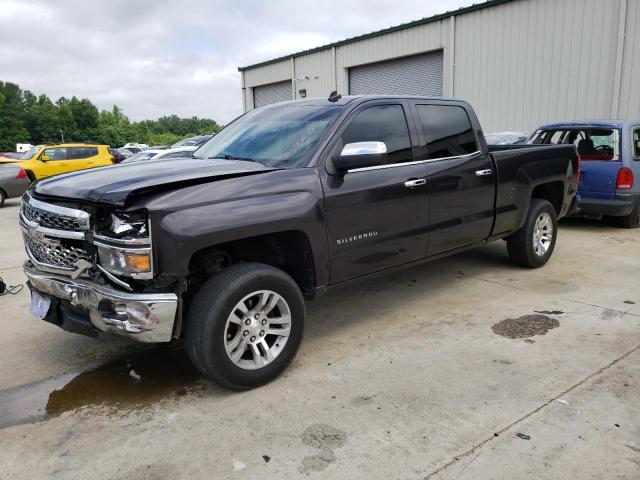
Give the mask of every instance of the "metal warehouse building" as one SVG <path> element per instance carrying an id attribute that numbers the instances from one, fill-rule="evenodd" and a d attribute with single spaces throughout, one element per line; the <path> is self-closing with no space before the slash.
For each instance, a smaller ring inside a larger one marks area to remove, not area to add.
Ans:
<path id="1" fill-rule="evenodd" d="M 342 94 L 410 94 L 453 97 L 467 100 L 474 106 L 486 131 L 518 130 L 531 131 L 541 123 L 558 120 L 594 118 L 640 118 L 640 0 L 493 0 L 455 11 L 419 20 L 253 65 L 239 68 L 242 78 L 243 106 L 245 111 L 275 102 L 306 97 L 326 97 L 333 89 Z"/>

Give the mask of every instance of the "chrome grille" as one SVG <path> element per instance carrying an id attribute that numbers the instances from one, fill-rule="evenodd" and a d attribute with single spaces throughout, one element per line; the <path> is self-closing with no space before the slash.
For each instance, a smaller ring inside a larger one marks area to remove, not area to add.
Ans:
<path id="1" fill-rule="evenodd" d="M 43 227 L 68 231 L 81 231 L 85 230 L 83 225 L 81 219 L 52 212 L 37 208 L 27 202 L 22 202 L 22 214 L 29 221 L 37 223 Z"/>
<path id="2" fill-rule="evenodd" d="M 80 243 L 76 241 L 62 239 L 58 240 L 54 240 L 46 238 L 42 240 L 36 240 L 24 235 L 24 240 L 29 253 L 38 262 L 53 266 L 60 268 L 67 268 L 71 270 L 75 269 L 74 263 L 82 259 L 90 261 L 89 254 L 80 246 L 74 246 L 73 243 Z"/>
<path id="3" fill-rule="evenodd" d="M 90 257 L 86 250 L 85 236 L 90 227 L 90 214 L 84 211 L 45 202 L 34 198 L 28 191 L 23 197 L 20 219 L 26 250 L 28 255 L 38 268 L 55 273 L 68 274 L 74 271 L 79 267 L 75 264 L 80 260 L 90 261 Z"/>

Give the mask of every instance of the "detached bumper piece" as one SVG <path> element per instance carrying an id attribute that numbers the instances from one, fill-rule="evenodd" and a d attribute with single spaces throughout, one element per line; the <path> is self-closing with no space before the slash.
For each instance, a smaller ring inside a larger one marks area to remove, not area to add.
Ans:
<path id="1" fill-rule="evenodd" d="M 147 343 L 170 342 L 172 337 L 178 304 L 178 297 L 172 293 L 132 293 L 122 292 L 109 287 L 80 279 L 73 280 L 68 277 L 45 273 L 36 268 L 28 261 L 24 266 L 30 289 L 52 300 L 49 311 L 44 319 L 66 330 L 91 336 L 97 336 L 100 332 L 111 333 Z"/>

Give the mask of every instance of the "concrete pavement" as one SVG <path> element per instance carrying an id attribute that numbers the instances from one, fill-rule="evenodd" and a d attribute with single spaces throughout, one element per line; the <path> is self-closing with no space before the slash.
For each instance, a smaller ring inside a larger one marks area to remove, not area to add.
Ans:
<path id="1" fill-rule="evenodd" d="M 0 317 L 4 332 L 0 340 L 0 423 L 18 424 L 0 429 L 0 470 L 2 478 L 127 479 L 150 478 L 349 478 L 438 479 L 640 478 L 640 290 L 637 279 L 640 268 L 640 232 L 609 227 L 596 222 L 571 220 L 563 223 L 553 259 L 544 269 L 526 271 L 510 265 L 503 242 L 333 292 L 310 304 L 304 341 L 297 358 L 281 378 L 264 387 L 244 393 L 230 393 L 194 376 L 180 350 L 152 349 L 110 338 L 95 340 L 63 332 L 28 315 L 29 292 L 0 297 Z M 25 281 L 19 268 L 24 256 L 17 223 L 17 201 L 0 210 L 0 274 L 9 284 Z M 494 333 L 493 326 L 507 319 L 502 325 L 515 335 Z M 538 333 L 518 339 L 518 332 L 531 330 Z"/>

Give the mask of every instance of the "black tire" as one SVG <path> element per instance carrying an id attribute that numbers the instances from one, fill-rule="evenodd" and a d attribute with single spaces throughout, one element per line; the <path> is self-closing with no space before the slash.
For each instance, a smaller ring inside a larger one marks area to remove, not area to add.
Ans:
<path id="1" fill-rule="evenodd" d="M 6 193 L 1 189 L 0 190 L 0 207 L 1 209 L 4 205 L 5 201 L 7 197 Z"/>
<path id="2" fill-rule="evenodd" d="M 273 380 L 287 367 L 295 356 L 302 340 L 304 326 L 305 308 L 303 296 L 297 284 L 288 274 L 276 268 L 261 263 L 243 263 L 230 266 L 212 277 L 204 284 L 194 298 L 187 316 L 186 347 L 191 360 L 201 373 L 227 389 L 242 390 L 259 386 Z M 269 363 L 261 368 L 250 370 L 244 369 L 234 363 L 225 350 L 225 335 L 227 319 L 237 304 L 248 295 L 259 290 L 270 290 L 281 296 L 287 303 L 291 314 L 290 333 L 287 341 L 280 353 Z"/>
<path id="3" fill-rule="evenodd" d="M 525 223 L 521 229 L 507 239 L 507 246 L 509 255 L 513 263 L 519 266 L 530 268 L 538 268 L 546 264 L 554 250 L 558 232 L 556 211 L 550 202 L 540 199 L 532 199 Z M 537 220 L 545 213 L 549 215 L 553 226 L 551 238 L 546 251 L 542 254 L 536 253 L 534 242 L 534 236 Z"/>
<path id="4" fill-rule="evenodd" d="M 620 227 L 625 228 L 631 229 L 640 227 L 640 207 L 636 206 L 630 215 L 622 217 L 617 217 L 617 223 Z"/>

